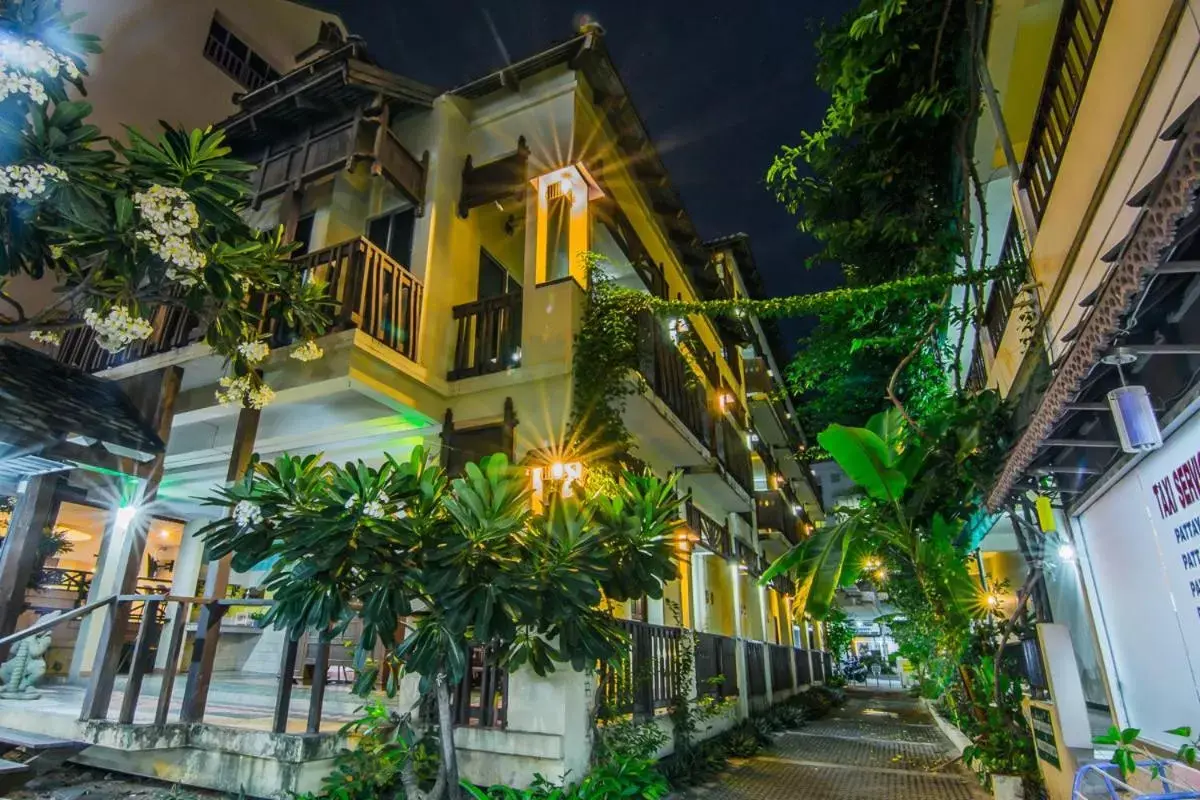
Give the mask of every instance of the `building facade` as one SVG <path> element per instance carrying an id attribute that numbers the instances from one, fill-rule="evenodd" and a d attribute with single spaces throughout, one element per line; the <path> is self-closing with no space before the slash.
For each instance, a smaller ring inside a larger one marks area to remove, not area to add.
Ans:
<path id="1" fill-rule="evenodd" d="M 1090 750 L 1092 727 L 1135 727 L 1148 747 L 1174 752 L 1179 738 L 1165 732 L 1200 715 L 1194 551 L 1189 544 L 1196 430 L 1197 337 L 1195 236 L 1197 113 L 1200 79 L 1194 59 L 1200 42 L 1195 3 L 1181 1 L 1067 0 L 1063 2 L 993 3 L 985 61 L 997 96 L 979 129 L 975 157 L 985 178 L 991 260 L 1020 267 L 990 287 L 970 369 L 974 388 L 995 388 L 1015 409 L 1017 441 L 987 499 L 996 523 L 981 540 L 988 571 L 1019 586 L 1032 568 L 1044 574 L 1033 598 L 1040 622 L 1052 624 L 1042 636 L 1042 676 L 1035 675 L 1036 689 L 1049 689 L 1060 745 Z M 1066 795 L 1057 781 L 1074 763 L 1052 766 L 1043 758 L 1053 797 Z M 1143 388 L 1150 402 L 1129 411 L 1127 386 Z M 1141 447 L 1129 443 L 1132 424 L 1141 424 Z M 1153 452 L 1156 431 L 1167 441 Z"/>
<path id="2" fill-rule="evenodd" d="M 227 562 L 207 562 L 197 532 L 212 518 L 201 502 L 253 451 L 266 460 L 283 453 L 377 463 L 424 445 L 452 473 L 483 456 L 499 451 L 532 468 L 572 457 L 587 470 L 587 448 L 572 445 L 573 354 L 587 295 L 587 253 L 599 254 L 606 278 L 662 298 L 699 299 L 750 296 L 758 285 L 752 251 L 744 234 L 704 241 L 694 229 L 604 47 L 603 34 L 594 29 L 456 89 L 439 91 L 384 70 L 335 22 L 313 13 L 274 41 L 254 36 L 255 13 L 211 3 L 166 15 L 183 30 L 203 29 L 205 69 L 243 84 L 235 108 L 216 116 L 237 155 L 254 164 L 252 222 L 263 229 L 279 226 L 297 243 L 296 268 L 327 285 L 335 317 L 318 362 L 298 362 L 285 329 L 262 330 L 275 349 L 262 368 L 276 399 L 258 414 L 220 404 L 215 396 L 225 366 L 197 339 L 194 319 L 165 307 L 154 313 L 155 335 L 116 356 L 99 349 L 85 329 L 68 334 L 57 354 L 63 362 L 114 380 L 182 371 L 147 543 L 136 541 L 92 476 L 71 489 L 55 521 L 81 545 L 58 558 L 34 611 L 96 604 L 120 587 L 125 563 L 138 564 L 137 591 L 156 600 L 116 600 L 138 609 L 128 630 L 114 632 L 101 611 L 57 633 L 50 668 L 64 677 L 58 709 L 84 684 L 83 713 L 50 715 L 30 705 L 23 723 L 103 744 L 87 752 L 96 764 L 110 763 L 119 747 L 127 769 L 152 772 L 169 750 L 182 782 L 265 794 L 314 786 L 337 748 L 331 741 L 291 734 L 335 732 L 356 702 L 349 694 L 354 649 L 289 638 L 255 624 L 269 598 L 260 585 L 266 571 L 232 572 Z M 634 443 L 631 455 L 659 475 L 680 473 L 681 575 L 659 599 L 628 603 L 619 613 L 634 643 L 627 669 L 670 669 L 658 653 L 689 630 L 696 636 L 696 686 L 736 700 L 714 730 L 824 678 L 831 668 L 818 628 L 792 618 L 790 583 L 759 584 L 764 565 L 806 536 L 823 515 L 820 493 L 796 454 L 804 439 L 759 320 L 639 319 L 641 354 L 623 417 Z M 588 708 L 607 687 L 592 674 L 501 675 L 478 652 L 457 694 L 455 734 L 464 776 L 484 784 L 584 772 L 589 752 Z M 661 720 L 675 676 L 662 675 L 624 711 Z M 97 666 L 124 646 L 130 676 L 115 684 Z M 263 0 L 265 19 L 292 4 Z M 205 731 L 224 731 L 217 747 Z"/>

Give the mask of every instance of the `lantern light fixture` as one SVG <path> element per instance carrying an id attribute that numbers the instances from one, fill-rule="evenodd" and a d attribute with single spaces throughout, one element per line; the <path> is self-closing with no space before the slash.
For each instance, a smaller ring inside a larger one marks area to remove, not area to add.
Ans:
<path id="1" fill-rule="evenodd" d="M 1144 386 L 1127 384 L 1122 367 L 1136 361 L 1136 355 L 1118 347 L 1114 352 L 1102 358 L 1102 362 L 1116 368 L 1121 385 L 1108 392 L 1107 398 L 1123 453 L 1135 454 L 1148 452 L 1162 448 L 1163 438 L 1148 392 Z"/>

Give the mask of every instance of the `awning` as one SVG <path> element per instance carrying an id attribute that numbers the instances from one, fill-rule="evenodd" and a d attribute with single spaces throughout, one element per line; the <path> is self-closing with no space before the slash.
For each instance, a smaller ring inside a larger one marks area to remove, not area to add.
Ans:
<path id="1" fill-rule="evenodd" d="M 16 481 L 31 475 L 67 469 L 78 463 L 93 464 L 101 459 L 89 460 L 89 453 L 103 453 L 145 462 L 164 451 L 165 445 L 118 385 L 65 365 L 28 347 L 6 341 L 0 343 L 0 481 Z"/>
<path id="2" fill-rule="evenodd" d="M 1113 423 L 1103 398 L 1119 381 L 1114 367 L 1101 363 L 1117 346 L 1141 359 L 1124 369 L 1131 382 L 1146 385 L 1151 395 L 1169 413 L 1195 386 L 1200 371 L 1187 362 L 1153 364 L 1153 359 L 1188 358 L 1200 362 L 1200 331 L 1195 324 L 1179 324 L 1187 309 L 1196 299 L 1194 286 L 1200 252 L 1195 196 L 1200 188 L 1200 107 L 1194 106 L 1164 136 L 1176 140 L 1164 170 L 1149 183 L 1150 193 L 1139 192 L 1137 199 L 1144 208 L 1098 291 L 1086 297 L 1087 316 L 1076 330 L 1070 349 L 1054 364 L 1048 384 L 986 499 L 989 510 L 1000 509 L 1024 475 L 1054 475 L 1069 493 L 1080 494 L 1122 457 Z"/>

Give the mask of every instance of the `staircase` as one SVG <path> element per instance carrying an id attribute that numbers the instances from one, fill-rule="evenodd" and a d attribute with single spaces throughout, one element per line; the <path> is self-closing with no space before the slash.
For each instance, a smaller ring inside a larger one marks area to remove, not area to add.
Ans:
<path id="1" fill-rule="evenodd" d="M 0 727 L 0 796 L 18 788 L 31 779 L 59 765 L 89 745 L 69 739 L 62 739 L 35 733 Z"/>

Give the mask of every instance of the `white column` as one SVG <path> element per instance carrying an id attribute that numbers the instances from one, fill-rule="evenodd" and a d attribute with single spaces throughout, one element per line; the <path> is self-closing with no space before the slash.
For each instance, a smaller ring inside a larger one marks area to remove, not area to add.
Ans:
<path id="1" fill-rule="evenodd" d="M 201 567 L 204 562 L 204 543 L 196 534 L 211 521 L 205 518 L 191 520 L 185 524 L 182 534 L 173 574 L 171 594 L 177 596 L 195 596 Z M 167 668 L 166 661 L 168 646 L 176 626 L 187 622 L 186 618 L 179 618 L 180 604 L 172 603 L 167 606 L 168 621 L 163 628 L 157 653 L 155 670 L 163 670 Z"/>
<path id="2" fill-rule="evenodd" d="M 744 634 L 740 610 L 741 606 L 741 575 L 739 569 L 739 563 L 736 559 L 727 566 L 731 573 L 734 629 L 736 646 L 736 663 L 737 667 L 739 696 L 738 705 L 738 718 L 748 718 L 750 709 L 749 702 L 748 672 Z"/>
<path id="3" fill-rule="evenodd" d="M 708 633 L 711 629 L 709 625 L 706 599 L 707 583 L 706 563 L 707 557 L 701 555 L 693 549 L 690 556 L 691 566 L 691 582 L 693 617 L 693 624 L 696 631 Z"/>
<path id="4" fill-rule="evenodd" d="M 116 508 L 109 508 L 92 582 L 88 595 L 88 604 L 117 593 L 122 579 L 122 554 L 126 551 L 127 539 L 133 534 L 132 525 L 122 527 L 115 524 Z M 91 671 L 97 652 L 105 618 L 110 610 L 100 610 L 82 617 L 69 671 L 69 680 L 76 680 Z"/>

